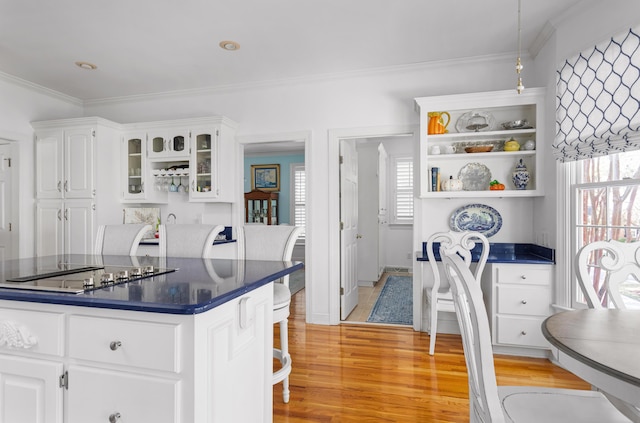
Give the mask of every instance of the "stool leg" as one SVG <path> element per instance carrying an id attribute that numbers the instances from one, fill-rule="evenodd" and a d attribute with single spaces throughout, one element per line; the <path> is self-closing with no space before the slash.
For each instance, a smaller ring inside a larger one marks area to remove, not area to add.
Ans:
<path id="1" fill-rule="evenodd" d="M 280 322 L 280 343 L 282 358 L 282 362 L 284 363 L 291 360 L 288 349 L 288 319 L 285 319 Z M 289 376 L 287 375 L 283 381 L 283 399 L 284 403 L 288 403 L 290 398 L 289 381 Z"/>

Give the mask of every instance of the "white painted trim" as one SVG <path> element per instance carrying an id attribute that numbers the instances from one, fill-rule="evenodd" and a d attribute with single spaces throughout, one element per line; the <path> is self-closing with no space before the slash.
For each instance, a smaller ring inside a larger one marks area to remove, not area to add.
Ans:
<path id="1" fill-rule="evenodd" d="M 395 126 L 389 126 L 358 128 L 334 129 L 328 130 L 328 169 L 326 174 L 328 186 L 328 201 L 329 225 L 328 229 L 329 239 L 329 279 L 326 285 L 328 290 L 329 310 L 328 322 L 332 325 L 340 324 L 340 206 L 339 151 L 340 141 L 344 139 L 389 137 L 390 136 L 417 135 L 419 130 L 419 125 L 399 125 Z"/>
<path id="2" fill-rule="evenodd" d="M 62 93 L 37 84 L 31 82 L 0 71 L 0 80 L 8 82 L 14 85 L 19 86 L 38 93 L 63 101 L 76 106 L 83 106 L 83 101 L 75 97 L 67 95 Z"/>
<path id="3" fill-rule="evenodd" d="M 10 201 L 11 203 L 9 210 L 10 215 L 6 216 L 8 222 L 12 223 L 12 229 L 10 235 L 11 241 L 11 250 L 8 259 L 15 259 L 21 257 L 20 250 L 20 241 L 21 217 L 19 205 L 20 198 L 19 194 L 20 180 L 20 176 L 19 143 L 5 138 L 0 138 L 0 144 L 9 146 L 9 151 L 11 159 L 11 197 Z"/>
<path id="4" fill-rule="evenodd" d="M 571 186 L 573 165 L 556 162 L 557 199 L 556 218 L 557 231 L 556 234 L 556 261 L 555 292 L 555 305 L 566 307 L 572 307 L 573 265 L 572 267 L 573 259 L 572 255 L 573 247 L 575 242 L 572 229 L 575 222 L 575 217 L 571 206 L 572 202 L 571 197 L 572 193 Z"/>

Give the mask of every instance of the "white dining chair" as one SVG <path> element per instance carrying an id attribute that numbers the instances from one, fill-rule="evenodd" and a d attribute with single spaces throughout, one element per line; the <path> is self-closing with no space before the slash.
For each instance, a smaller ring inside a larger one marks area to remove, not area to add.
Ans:
<path id="1" fill-rule="evenodd" d="M 640 242 L 625 243 L 613 240 L 592 242 L 582 247 L 577 253 L 575 263 L 578 282 L 589 308 L 610 308 L 627 309 L 620 290 L 620 285 L 627 280 L 631 279 L 640 282 Z M 597 291 L 595 285 L 599 285 Z"/>
<path id="2" fill-rule="evenodd" d="M 152 231 L 152 226 L 147 224 L 119 224 L 115 225 L 101 225 L 98 228 L 94 250 L 94 255 L 122 255 L 135 256 L 140 242 L 145 234 Z"/>
<path id="3" fill-rule="evenodd" d="M 247 225 L 238 229 L 239 257 L 249 260 L 267 260 L 290 261 L 292 256 L 294 246 L 303 228 L 289 225 Z M 290 398 L 289 377 L 292 367 L 292 361 L 288 348 L 288 319 L 290 312 L 291 293 L 289 289 L 289 275 L 285 275 L 282 280 L 274 283 L 274 293 L 273 324 L 279 324 L 280 340 L 280 348 L 273 348 L 273 355 L 280 363 L 280 369 L 273 371 L 273 385 L 283 382 L 283 402 L 288 403 Z"/>
<path id="4" fill-rule="evenodd" d="M 627 243 L 614 240 L 607 241 L 597 241 L 587 244 L 580 249 L 576 255 L 575 268 L 579 285 L 589 308 L 598 309 L 612 308 L 627 309 L 621 292 L 620 285 L 630 279 L 640 283 L 640 242 Z M 640 422 L 640 409 L 629 404 L 607 393 L 603 393 L 615 407 L 635 422 Z"/>
<path id="5" fill-rule="evenodd" d="M 214 241 L 217 235 L 224 230 L 224 225 L 194 224 L 164 224 L 159 226 L 158 230 L 159 234 L 159 257 L 180 257 L 207 258 L 210 256 Z"/>
<path id="6" fill-rule="evenodd" d="M 563 423 L 570 422 L 593 423 L 627 423 L 631 421 L 618 411 L 605 397 L 602 393 L 596 391 L 549 388 L 526 386 L 498 386 L 496 381 L 489 321 L 480 286 L 466 264 L 456 251 L 440 247 L 445 276 L 449 282 L 460 328 L 469 382 L 470 423 Z"/>
<path id="7" fill-rule="evenodd" d="M 447 278 L 441 275 L 434 251 L 434 243 L 438 243 L 442 246 L 455 250 L 462 258 L 467 267 L 471 267 L 472 259 L 472 250 L 478 243 L 482 246 L 475 269 L 474 278 L 480 285 L 480 279 L 488 257 L 489 249 L 489 243 L 486 237 L 480 233 L 467 231 L 462 232 L 451 231 L 435 233 L 428 238 L 426 249 L 433 276 L 433 286 L 425 288 L 425 293 L 429 307 L 430 322 L 429 327 L 430 343 L 429 354 L 434 356 L 437 331 L 438 311 L 455 312 L 453 301 Z"/>

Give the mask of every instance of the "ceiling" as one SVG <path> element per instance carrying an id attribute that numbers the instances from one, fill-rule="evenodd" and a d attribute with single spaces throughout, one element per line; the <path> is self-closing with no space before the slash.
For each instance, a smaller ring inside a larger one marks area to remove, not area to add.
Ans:
<path id="1" fill-rule="evenodd" d="M 314 76 L 319 76 L 469 57 L 516 52 L 517 8 L 516 0 L 233 0 L 63 0 L 54 1 L 30 0 L 0 0 L 0 72 L 84 101 L 92 100 L 207 88 L 240 86 Z M 546 24 L 585 0 L 522 0 L 522 44 L 524 51 L 531 47 Z M 219 42 L 229 39 L 240 44 L 240 49 L 228 52 L 219 47 Z M 74 65 L 79 60 L 97 65 L 96 70 L 85 70 Z"/>

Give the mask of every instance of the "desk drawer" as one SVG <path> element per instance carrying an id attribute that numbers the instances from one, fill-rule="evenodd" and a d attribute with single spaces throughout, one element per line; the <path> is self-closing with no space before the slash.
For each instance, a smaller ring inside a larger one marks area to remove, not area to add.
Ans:
<path id="1" fill-rule="evenodd" d="M 548 316 L 550 312 L 551 296 L 550 287 L 538 286 L 498 285 L 496 290 L 497 294 L 497 312 L 500 314 L 512 314 L 525 315 Z"/>
<path id="2" fill-rule="evenodd" d="M 0 308 L 0 331 L 7 341 L 6 343 L 0 346 L 1 350 L 21 351 L 39 353 L 57 356 L 63 356 L 63 343 L 64 314 L 60 313 L 20 310 L 8 308 Z"/>
<path id="3" fill-rule="evenodd" d="M 519 284 L 550 285 L 552 278 L 552 266 L 546 265 L 521 265 L 511 264 L 507 265 L 499 266 L 496 271 L 496 282 L 499 284 Z"/>
<path id="4" fill-rule="evenodd" d="M 515 317 L 497 316 L 496 321 L 496 342 L 500 344 L 508 344 L 520 346 L 532 347 L 549 348 L 549 344 L 545 339 L 541 330 L 541 325 L 546 317 Z"/>
<path id="5" fill-rule="evenodd" d="M 130 320 L 125 320 L 101 318 L 74 315 L 69 317 L 69 356 L 78 359 L 102 362 L 110 364 L 125 365 L 143 368 L 176 372 L 180 372 L 180 325 Z"/>

